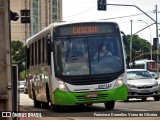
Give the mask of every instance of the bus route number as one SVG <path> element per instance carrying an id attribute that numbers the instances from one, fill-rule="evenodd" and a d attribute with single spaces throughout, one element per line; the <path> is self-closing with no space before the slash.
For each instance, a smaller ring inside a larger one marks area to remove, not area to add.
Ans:
<path id="1" fill-rule="evenodd" d="M 99 87 L 97 88 L 102 89 L 108 89 L 112 87 L 112 84 L 102 84 L 97 86 Z"/>

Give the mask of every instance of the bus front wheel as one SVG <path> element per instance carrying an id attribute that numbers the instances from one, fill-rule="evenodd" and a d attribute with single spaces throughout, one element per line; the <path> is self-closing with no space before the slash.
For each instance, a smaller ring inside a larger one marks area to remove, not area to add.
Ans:
<path id="1" fill-rule="evenodd" d="M 115 101 L 108 101 L 104 103 L 105 107 L 107 110 L 114 109 L 115 103 Z"/>
<path id="2" fill-rule="evenodd" d="M 56 111 L 60 109 L 60 105 L 51 104 L 51 106 L 50 106 L 52 111 Z"/>

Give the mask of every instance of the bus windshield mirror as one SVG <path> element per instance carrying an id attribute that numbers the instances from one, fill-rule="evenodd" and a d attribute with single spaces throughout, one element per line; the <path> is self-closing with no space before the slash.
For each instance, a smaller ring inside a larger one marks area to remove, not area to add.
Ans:
<path id="1" fill-rule="evenodd" d="M 121 31 L 123 41 L 124 45 L 129 45 L 129 42 L 127 37 L 124 32 Z"/>

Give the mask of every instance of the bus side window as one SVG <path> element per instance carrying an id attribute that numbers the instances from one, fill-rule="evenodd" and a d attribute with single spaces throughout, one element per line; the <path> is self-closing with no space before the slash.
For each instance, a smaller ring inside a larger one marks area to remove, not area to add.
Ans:
<path id="1" fill-rule="evenodd" d="M 48 35 L 44 37 L 43 40 L 43 49 L 44 53 L 43 51 L 43 57 L 44 61 L 42 61 L 46 64 L 48 64 L 49 60 L 48 62 L 48 46 L 49 48 L 48 44 L 48 40 L 50 40 L 48 36 L 50 35 Z"/>
<path id="2" fill-rule="evenodd" d="M 35 42 L 35 56 L 34 54 L 35 65 L 37 65 L 37 42 Z"/>
<path id="3" fill-rule="evenodd" d="M 29 53 L 30 51 L 29 55 L 30 59 L 30 64 L 28 65 L 32 66 L 32 43 L 29 47 Z"/>
<path id="4" fill-rule="evenodd" d="M 41 64 L 41 39 L 39 39 L 38 42 L 38 57 L 37 55 L 38 59 L 38 64 Z"/>
<path id="5" fill-rule="evenodd" d="M 31 46 L 31 63 L 32 67 L 34 64 L 34 48 L 33 50 L 34 46 L 34 43 L 32 43 Z"/>
<path id="6" fill-rule="evenodd" d="M 147 66 L 148 70 L 151 70 L 151 64 L 149 62 Z"/>
<path id="7" fill-rule="evenodd" d="M 42 45 L 42 63 L 46 62 L 45 61 L 45 38 L 43 36 Z"/>
<path id="8" fill-rule="evenodd" d="M 51 55 L 52 47 L 52 43 L 50 37 L 50 35 L 48 35 L 47 38 L 47 52 L 46 50 L 47 54 L 47 59 L 48 65 L 51 65 Z"/>
<path id="9" fill-rule="evenodd" d="M 44 46 L 44 55 L 45 57 L 44 62 L 47 63 L 48 62 L 47 55 L 47 48 L 48 50 L 47 45 L 47 37 L 45 37 Z"/>
<path id="10" fill-rule="evenodd" d="M 135 68 L 138 69 L 145 69 L 143 64 L 139 64 L 141 65 L 135 65 Z"/>
<path id="11" fill-rule="evenodd" d="M 33 67 L 35 64 L 35 41 L 33 44 Z"/>
<path id="12" fill-rule="evenodd" d="M 28 70 L 31 62 L 30 59 L 30 48 L 26 48 L 27 56 L 27 68 Z"/>
<path id="13" fill-rule="evenodd" d="M 40 41 L 40 52 L 41 56 L 40 59 L 42 65 L 43 62 L 43 38 L 41 38 Z"/>

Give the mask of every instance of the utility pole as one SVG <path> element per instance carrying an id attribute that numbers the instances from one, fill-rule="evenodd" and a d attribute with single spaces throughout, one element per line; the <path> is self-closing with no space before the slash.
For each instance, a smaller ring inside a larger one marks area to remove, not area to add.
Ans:
<path id="1" fill-rule="evenodd" d="M 158 36 L 159 38 L 158 33 L 158 23 L 157 10 L 157 5 L 155 6 L 156 8 L 155 7 L 156 17 L 156 23 L 155 21 L 156 25 L 156 31 L 157 45 L 157 75 L 159 78 L 159 70 L 158 66 L 159 60 L 159 40 Z"/>
<path id="2" fill-rule="evenodd" d="M 131 21 L 131 31 L 130 44 L 130 62 L 132 62 L 132 19 Z"/>

